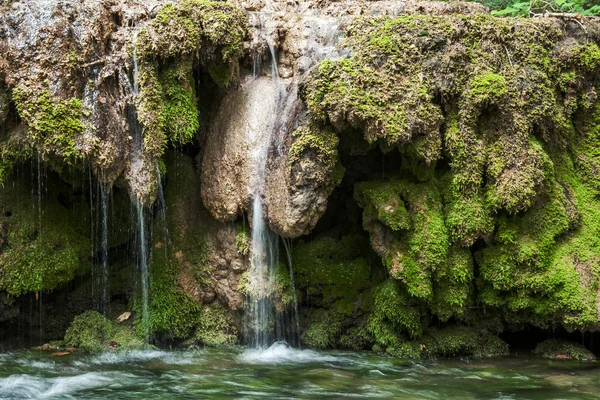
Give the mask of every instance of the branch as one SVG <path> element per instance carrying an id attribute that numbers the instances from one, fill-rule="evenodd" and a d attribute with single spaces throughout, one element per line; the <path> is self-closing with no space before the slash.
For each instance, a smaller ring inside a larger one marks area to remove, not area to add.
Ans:
<path id="1" fill-rule="evenodd" d="M 83 68 L 86 68 L 98 65 L 104 63 L 105 61 L 104 59 L 100 59 L 86 64 L 84 64 L 79 67 Z"/>

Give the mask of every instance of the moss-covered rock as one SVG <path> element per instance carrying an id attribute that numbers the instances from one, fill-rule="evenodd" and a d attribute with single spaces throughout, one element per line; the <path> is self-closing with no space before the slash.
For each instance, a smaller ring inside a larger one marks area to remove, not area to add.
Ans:
<path id="1" fill-rule="evenodd" d="M 86 128 L 82 121 L 85 111 L 81 100 L 77 98 L 65 99 L 53 98 L 49 91 L 38 87 L 18 86 L 12 92 L 12 97 L 20 117 L 28 124 L 27 137 L 29 144 L 34 145 L 43 157 L 53 156 L 67 163 L 72 163 L 83 160 L 84 152 L 76 146 L 77 141 Z"/>
<path id="2" fill-rule="evenodd" d="M 141 349 L 148 346 L 140 338 L 136 336 L 130 328 L 124 325 L 118 324 L 107 319 L 101 314 L 95 311 L 87 311 L 75 317 L 75 318 L 66 332 L 64 339 L 64 344 L 82 351 L 95 353 L 110 350 L 128 350 Z"/>
<path id="3" fill-rule="evenodd" d="M 69 209 L 59 202 L 60 193 L 55 186 L 46 193 L 37 195 L 25 184 L 11 184 L 0 189 L 0 289 L 12 295 L 19 295 L 31 292 L 55 289 L 72 280 L 77 273 L 82 274 L 91 267 L 91 246 L 88 215 L 80 207 Z"/>
<path id="4" fill-rule="evenodd" d="M 529 323 L 544 328 L 559 324 L 570 330 L 594 329 L 598 324 L 598 261 L 596 204 L 598 171 L 597 154 L 599 125 L 596 89 L 600 81 L 597 33 L 584 40 L 573 37 L 562 21 L 553 19 L 501 19 L 478 14 L 468 16 L 403 15 L 399 17 L 358 17 L 347 28 L 346 45 L 353 55 L 349 58 L 324 62 L 301 84 L 301 94 L 314 124 L 332 125 L 341 139 L 359 129 L 366 141 L 386 152 L 397 147 L 402 158 L 399 169 L 385 172 L 388 178 L 365 176 L 354 186 L 354 197 L 363 211 L 363 226 L 370 234 L 372 246 L 396 283 L 387 283 L 375 291 L 375 300 L 381 303 L 370 316 L 371 333 L 380 347 L 393 349 L 398 354 L 414 354 L 408 339 L 425 335 L 431 314 L 440 320 L 473 325 L 481 307 L 510 323 Z M 403 318 L 412 314 L 407 310 L 400 316 L 383 306 L 385 301 L 417 311 L 409 325 Z"/>
<path id="5" fill-rule="evenodd" d="M 138 76 L 140 91 L 138 110 L 138 116 L 144 131 L 144 148 L 147 153 L 159 158 L 168 144 L 184 144 L 190 142 L 199 128 L 199 116 L 193 70 L 194 64 L 202 64 L 216 83 L 226 87 L 235 76 L 237 59 L 241 55 L 242 41 L 246 33 L 246 20 L 240 10 L 230 4 L 201 0 L 186 0 L 178 4 L 169 3 L 163 7 L 154 19 L 142 29 L 136 39 L 135 52 L 140 61 Z"/>
<path id="6" fill-rule="evenodd" d="M 556 339 L 549 339 L 542 342 L 537 345 L 533 353 L 544 358 L 554 359 L 575 360 L 581 360 L 583 361 L 596 359 L 593 353 L 592 353 L 582 345 L 567 341 Z"/>

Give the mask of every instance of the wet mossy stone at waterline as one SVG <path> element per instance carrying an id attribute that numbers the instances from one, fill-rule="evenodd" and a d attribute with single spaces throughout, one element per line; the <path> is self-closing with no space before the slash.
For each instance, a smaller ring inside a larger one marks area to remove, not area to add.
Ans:
<path id="1" fill-rule="evenodd" d="M 541 357 L 546 358 L 560 360 L 579 360 L 583 361 L 596 359 L 595 355 L 582 345 L 576 343 L 558 339 L 549 339 L 542 342 L 537 345 L 533 353 Z"/>
<path id="2" fill-rule="evenodd" d="M 128 327 L 109 320 L 97 311 L 88 311 L 76 316 L 66 332 L 64 339 L 64 344 L 70 347 L 74 347 L 84 352 L 96 353 L 111 350 L 130 350 L 148 348 L 149 346 L 142 340 L 138 337 L 134 335 L 133 331 Z"/>

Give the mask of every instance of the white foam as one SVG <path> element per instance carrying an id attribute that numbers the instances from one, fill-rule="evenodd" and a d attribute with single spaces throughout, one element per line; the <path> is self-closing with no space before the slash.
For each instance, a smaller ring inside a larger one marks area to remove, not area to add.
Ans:
<path id="1" fill-rule="evenodd" d="M 292 348 L 284 342 L 276 342 L 268 348 L 251 349 L 246 351 L 237 358 L 242 362 L 268 364 L 297 363 L 307 363 L 332 362 L 341 361 L 340 358 L 327 355 L 310 350 L 302 350 Z"/>
<path id="2" fill-rule="evenodd" d="M 193 357 L 195 353 L 185 352 L 172 352 L 156 350 L 134 350 L 136 351 L 114 352 L 106 352 L 92 357 L 88 362 L 95 365 L 112 364 L 120 364 L 142 362 L 156 360 L 164 362 L 168 364 L 190 364 L 194 362 Z M 84 366 L 85 362 L 82 363 Z"/>

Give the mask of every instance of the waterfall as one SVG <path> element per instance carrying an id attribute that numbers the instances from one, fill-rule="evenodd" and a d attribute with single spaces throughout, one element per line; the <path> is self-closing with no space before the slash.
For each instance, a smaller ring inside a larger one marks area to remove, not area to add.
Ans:
<path id="1" fill-rule="evenodd" d="M 134 204 L 136 213 L 137 225 L 137 235 L 138 259 L 141 287 L 141 300 L 143 333 L 146 341 L 149 340 L 149 278 L 148 251 L 148 239 L 144 206 L 138 198 L 134 196 Z M 143 132 L 139 122 L 136 109 L 134 104 L 127 105 L 129 126 L 133 139 L 133 147 L 131 165 L 133 170 L 139 170 L 142 163 L 143 149 Z M 134 37 L 132 87 L 132 93 L 135 100 L 139 94 L 138 78 L 139 74 L 137 54 L 137 33 Z"/>
<path id="2" fill-rule="evenodd" d="M 141 279 L 142 305 L 142 320 L 144 337 L 147 342 L 149 339 L 149 293 L 148 256 L 145 216 L 144 208 L 140 201 L 136 199 L 135 203 L 136 207 L 138 227 L 139 257 L 139 262 Z"/>
<path id="3" fill-rule="evenodd" d="M 109 189 L 107 184 L 100 184 L 101 221 L 101 252 L 102 269 L 101 282 L 101 305 L 103 314 L 107 317 L 109 304 L 109 276 L 108 253 L 108 191 Z"/>
<path id="4" fill-rule="evenodd" d="M 264 199 L 269 156 L 281 156 L 286 135 L 290 134 L 297 122 L 294 110 L 298 100 L 298 86 L 299 76 L 287 79 L 280 78 L 277 62 L 277 50 L 272 40 L 276 33 L 277 21 L 273 19 L 274 13 L 268 2 L 265 11 L 251 14 L 257 28 L 258 46 L 264 47 L 265 41 L 271 60 L 270 83 L 263 82 L 266 78 L 260 76 L 260 62 L 256 50 L 253 65 L 252 76 L 255 83 L 246 86 L 249 92 L 258 91 L 260 96 L 252 95 L 251 113 L 247 123 L 246 134 L 250 158 L 253 168 L 249 191 L 252 199 L 252 220 L 250 262 L 250 267 L 247 273 L 248 288 L 245 315 L 245 329 L 246 341 L 254 347 L 261 349 L 267 348 L 275 341 L 285 340 L 293 344 L 300 344 L 298 308 L 291 256 L 291 242 L 282 241 L 286 251 L 293 300 L 291 310 L 278 310 L 275 301 L 276 291 L 281 289 L 281 285 L 277 286 L 279 263 L 279 237 L 269 230 L 265 220 Z M 298 69 L 300 73 L 305 72 L 322 60 L 341 57 L 337 45 L 340 35 L 338 19 L 330 17 L 300 16 L 299 21 L 308 33 L 302 45 L 302 56 L 298 61 Z"/>

